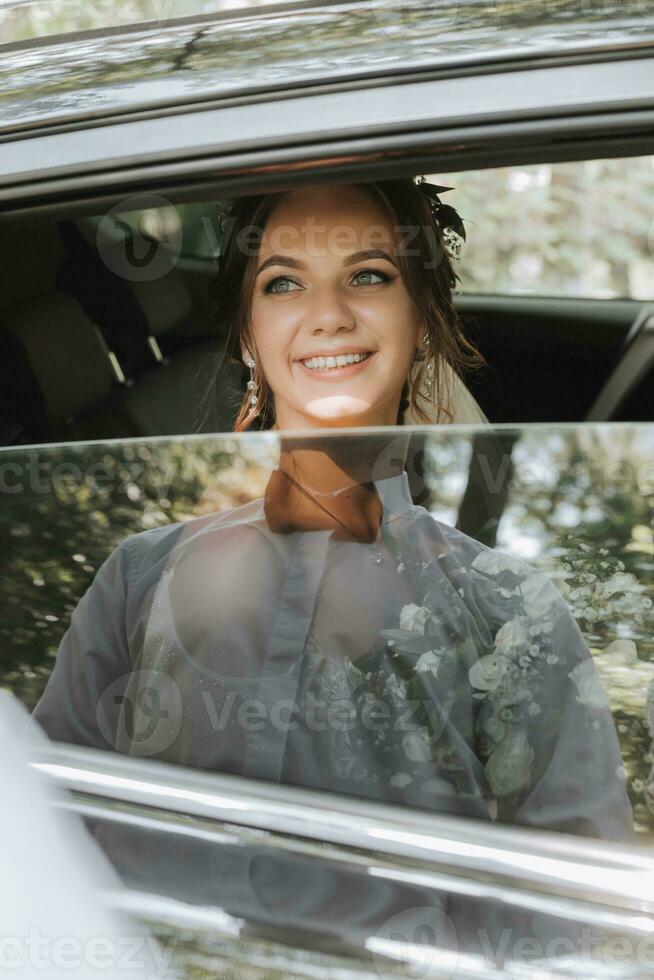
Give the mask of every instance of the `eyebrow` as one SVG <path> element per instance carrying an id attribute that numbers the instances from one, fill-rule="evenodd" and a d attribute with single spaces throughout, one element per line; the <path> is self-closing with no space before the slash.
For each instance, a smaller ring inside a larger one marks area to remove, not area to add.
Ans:
<path id="1" fill-rule="evenodd" d="M 371 249 L 357 252 L 350 255 L 345 259 L 343 265 L 350 266 L 369 259 L 384 259 L 397 268 L 397 264 L 393 257 L 383 250 L 377 249 Z M 277 254 L 270 257 L 262 263 L 257 272 L 257 276 L 270 266 L 276 265 L 299 269 L 305 268 L 305 264 L 290 256 L 286 256 Z"/>

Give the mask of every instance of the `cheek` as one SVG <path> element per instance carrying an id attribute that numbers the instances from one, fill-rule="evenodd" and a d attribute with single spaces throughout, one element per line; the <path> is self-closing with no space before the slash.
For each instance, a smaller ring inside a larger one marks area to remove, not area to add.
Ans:
<path id="1" fill-rule="evenodd" d="M 282 304 L 267 304 L 263 302 L 259 304 L 253 304 L 252 313 L 252 332 L 262 368 L 265 373 L 278 371 L 284 362 L 288 363 L 296 331 L 295 322 L 297 318 L 292 310 Z"/>
<path id="2" fill-rule="evenodd" d="M 418 313 L 414 303 L 406 293 L 398 291 L 393 295 L 389 292 L 382 302 L 374 302 L 362 303 L 360 309 L 361 315 L 369 325 L 378 342 L 397 357 L 403 365 L 413 360 L 418 338 Z"/>

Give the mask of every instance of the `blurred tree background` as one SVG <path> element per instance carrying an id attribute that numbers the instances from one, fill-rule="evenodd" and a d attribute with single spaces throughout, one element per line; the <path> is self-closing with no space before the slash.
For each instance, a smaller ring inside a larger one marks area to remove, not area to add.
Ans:
<path id="1" fill-rule="evenodd" d="M 599 425 L 591 427 L 530 427 L 518 432 L 519 437 L 512 450 L 511 466 L 500 467 L 486 483 L 486 494 L 500 493 L 503 479 L 509 482 L 507 498 L 497 531 L 497 550 L 516 556 L 549 575 L 563 594 L 590 648 L 613 710 L 638 832 L 654 838 L 654 429 L 650 426 Z M 455 524 L 471 463 L 471 437 L 457 432 L 432 434 L 428 436 L 425 468 L 433 515 L 449 524 Z M 489 472 L 482 463 L 477 472 Z"/>
<path id="2" fill-rule="evenodd" d="M 431 182 L 456 188 L 441 198 L 458 209 L 466 227 L 467 239 L 457 270 L 461 277 L 461 292 L 501 294 L 527 294 L 608 299 L 632 297 L 643 300 L 654 300 L 654 156 L 626 159 L 600 160 L 495 169 L 463 173 L 441 173 L 429 176 Z"/>
<path id="3" fill-rule="evenodd" d="M 0 455 L 0 564 L 3 586 L 3 615 L 0 624 L 0 685 L 10 689 L 32 710 L 52 669 L 57 647 L 77 602 L 92 581 L 97 569 L 122 539 L 135 532 L 181 520 L 206 511 L 216 511 L 243 504 L 262 493 L 270 467 L 263 464 L 270 441 L 261 435 L 238 449 L 234 439 L 188 439 L 188 443 L 169 441 L 152 445 L 138 441 L 6 451 Z"/>

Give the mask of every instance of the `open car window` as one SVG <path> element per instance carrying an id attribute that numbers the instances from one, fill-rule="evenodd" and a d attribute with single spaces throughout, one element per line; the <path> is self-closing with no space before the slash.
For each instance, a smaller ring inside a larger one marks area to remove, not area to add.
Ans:
<path id="1" fill-rule="evenodd" d="M 17 445 L 231 432 L 246 380 L 241 363 L 221 363 L 225 340 L 219 297 L 211 295 L 219 263 L 221 216 L 229 202 L 223 198 L 180 201 L 152 193 L 130 195 L 102 214 L 18 214 L 2 217 L 0 339 L 6 352 L 0 365 L 0 445 Z M 653 420 L 651 322 L 652 288 L 652 157 L 637 157 L 431 175 L 430 180 L 455 188 L 441 196 L 461 213 L 468 236 L 455 267 L 460 278 L 454 299 L 465 333 L 485 359 L 483 369 L 465 374 L 460 402 L 463 409 L 473 396 L 481 417 L 496 423 Z"/>

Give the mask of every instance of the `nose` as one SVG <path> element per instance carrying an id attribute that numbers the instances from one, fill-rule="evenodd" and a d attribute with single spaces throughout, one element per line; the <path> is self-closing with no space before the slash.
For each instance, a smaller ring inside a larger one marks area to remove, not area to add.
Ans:
<path id="1" fill-rule="evenodd" d="M 344 295 L 336 288 L 326 284 L 321 288 L 315 291 L 311 308 L 308 312 L 311 334 L 334 334 L 341 331 L 348 332 L 356 327 L 356 319 L 353 312 Z"/>

